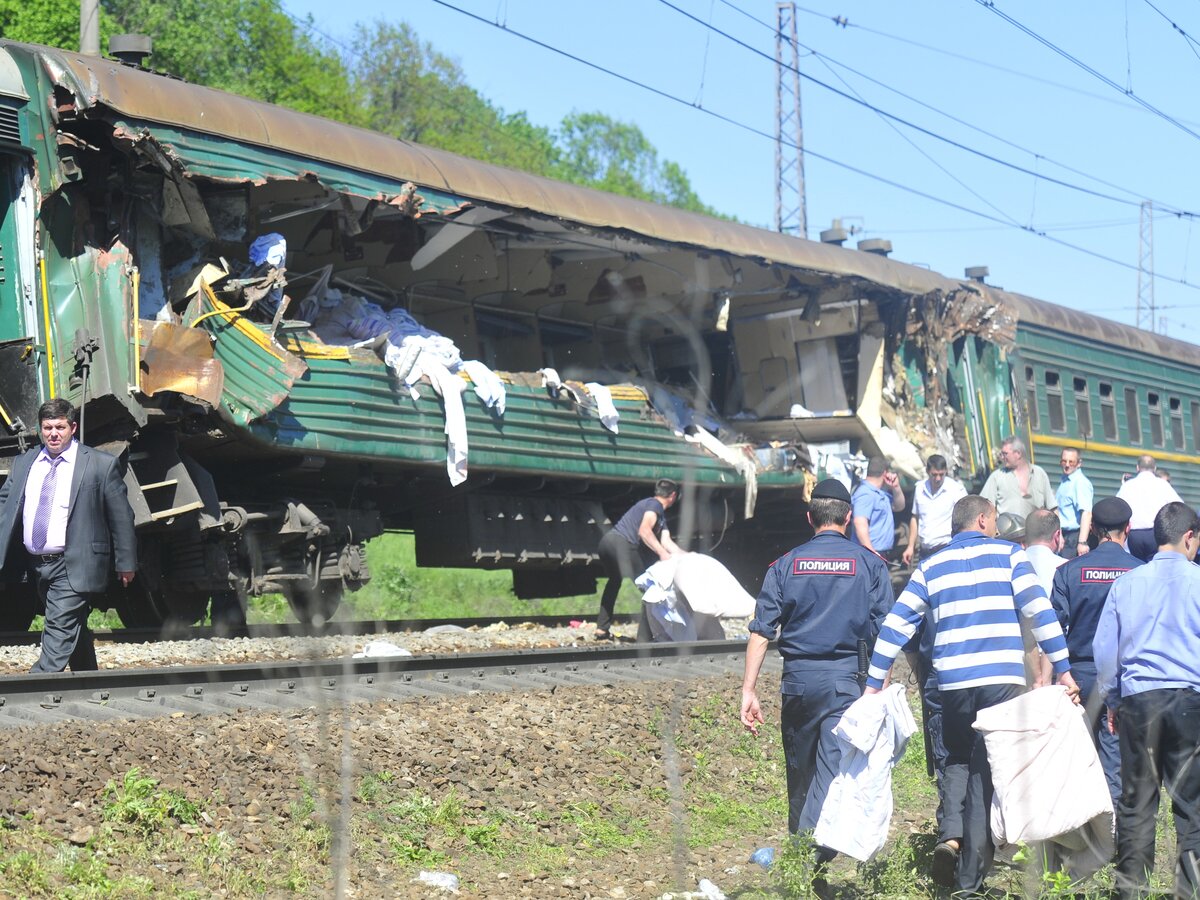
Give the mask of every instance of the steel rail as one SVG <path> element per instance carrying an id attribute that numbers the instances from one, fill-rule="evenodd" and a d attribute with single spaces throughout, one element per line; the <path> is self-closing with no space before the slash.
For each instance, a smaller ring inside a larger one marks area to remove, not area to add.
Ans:
<path id="1" fill-rule="evenodd" d="M 434 627 L 451 626 L 484 628 L 504 623 L 514 626 L 526 623 L 548 628 L 569 626 L 571 621 L 589 621 L 595 618 L 594 614 L 458 618 L 373 620 L 369 621 L 331 621 L 319 626 L 305 623 L 254 624 L 242 629 L 224 629 L 214 626 L 175 626 L 165 625 L 160 628 L 126 628 L 94 632 L 95 641 L 120 644 L 168 641 L 188 641 L 234 637 L 263 638 L 288 637 L 358 636 L 379 633 L 422 632 Z M 40 644 L 41 631 L 0 631 L 0 646 L 28 646 Z M 637 620 L 634 615 L 622 614 L 613 617 L 616 624 L 627 624 Z"/>
<path id="2" fill-rule="evenodd" d="M 510 690 L 549 690 L 568 685 L 593 685 L 673 679 L 694 680 L 741 672 L 747 644 L 743 641 L 703 641 L 683 643 L 628 645 L 585 649 L 563 648 L 481 653 L 438 654 L 404 657 L 294 661 L 206 666 L 109 670 L 94 672 L 0 676 L 0 727 L 183 715 L 230 715 L 240 711 L 318 708 L 351 703 Z M 768 668 L 780 666 L 777 654 L 768 654 Z"/>

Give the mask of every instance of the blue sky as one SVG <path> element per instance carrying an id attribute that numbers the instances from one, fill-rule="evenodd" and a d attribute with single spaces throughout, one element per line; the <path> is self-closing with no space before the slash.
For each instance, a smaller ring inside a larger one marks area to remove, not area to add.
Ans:
<path id="1" fill-rule="evenodd" d="M 815 153 L 1009 224 L 998 224 L 810 157 L 806 161 L 808 232 L 812 239 L 835 218 L 894 243 L 894 257 L 960 278 L 965 266 L 988 265 L 992 284 L 1133 324 L 1138 273 L 1030 234 L 1027 227 L 1134 267 L 1139 263 L 1139 201 L 1155 200 L 1154 241 L 1155 296 L 1163 331 L 1200 342 L 1200 292 L 1167 279 L 1200 283 L 1200 232 L 1181 211 L 1200 211 L 1200 183 L 1192 164 L 1200 154 L 1200 114 L 1188 89 L 1200 74 L 1200 5 L 1179 0 L 1039 4 L 997 1 L 997 8 L 1118 85 L 1116 91 L 974 0 L 806 0 L 798 14 L 801 72 L 905 120 L 1037 174 L 1014 171 L 939 142 L 808 81 L 801 84 L 805 146 Z M 774 225 L 774 141 L 712 117 L 693 104 L 772 135 L 775 128 L 774 14 L 772 0 L 670 0 L 700 23 L 656 0 L 446 0 L 486 20 L 482 23 L 430 0 L 342 0 L 337 4 L 284 0 L 289 13 L 313 17 L 319 30 L 349 44 L 356 23 L 405 20 L 440 51 L 460 62 L 471 85 L 507 112 L 523 110 L 537 123 L 554 127 L 570 111 L 598 110 L 640 126 L 665 158 L 681 163 L 704 201 L 749 223 Z M 554 54 L 488 24 L 494 21 L 687 101 L 673 102 Z M 1120 199 L 1116 202 L 1052 184 L 1054 178 Z M 1128 90 L 1164 115 L 1149 111 L 1123 92 Z M 706 27 L 709 23 L 752 49 Z"/>

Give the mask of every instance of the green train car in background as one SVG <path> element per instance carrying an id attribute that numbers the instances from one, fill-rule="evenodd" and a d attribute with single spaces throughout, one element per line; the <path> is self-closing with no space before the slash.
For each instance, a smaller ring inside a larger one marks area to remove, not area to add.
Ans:
<path id="1" fill-rule="evenodd" d="M 1084 445 L 1088 470 L 1106 491 L 1134 450 L 1159 451 L 1188 496 L 1197 427 L 1196 348 L 892 260 L 880 241 L 851 250 L 569 186 L 171 79 L 133 64 L 0 41 L 0 476 L 36 436 L 36 406 L 59 395 L 82 407 L 84 440 L 121 456 L 140 541 L 137 588 L 105 598 L 131 626 L 196 620 L 214 595 L 284 592 L 301 618 L 323 619 L 370 576 L 363 543 L 385 530 L 413 531 L 420 564 L 511 569 L 519 597 L 564 596 L 594 590 L 602 530 L 661 475 L 679 478 L 685 489 L 673 530 L 682 543 L 721 557 L 752 591 L 772 558 L 805 537 L 803 504 L 813 480 L 884 452 L 912 479 L 930 452 L 945 453 L 968 479 L 984 477 L 1002 437 L 1015 432 L 1029 436 L 1039 457 L 1059 441 Z M 372 315 L 431 329 L 498 376 L 507 397 L 502 416 L 475 396 L 464 375 L 433 367 L 409 387 L 415 356 L 380 332 L 358 339 Z M 0 607 L 0 628 L 25 627 L 35 610 L 27 588 L 13 587 Z M 251 265 L 250 245 L 268 233 L 286 238 L 286 267 Z"/>

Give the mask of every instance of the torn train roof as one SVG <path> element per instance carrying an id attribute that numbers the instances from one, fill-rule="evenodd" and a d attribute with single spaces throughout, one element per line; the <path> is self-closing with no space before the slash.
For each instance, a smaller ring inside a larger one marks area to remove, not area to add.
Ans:
<path id="1" fill-rule="evenodd" d="M 455 154 L 123 65 L 117 62 L 34 45 L 0 42 L 0 48 L 38 56 L 51 78 L 71 91 L 82 109 L 101 107 L 137 121 L 163 124 L 298 156 L 292 177 L 304 175 L 304 162 L 317 160 L 402 184 L 410 183 L 454 197 L 604 229 L 613 229 L 657 240 L 863 282 L 910 295 L 953 292 L 968 287 L 1001 304 L 1010 303 L 1022 320 L 1135 350 L 1200 361 L 1200 347 L 1042 301 L 946 277 L 932 271 L 868 253 L 815 242 L 561 182 L 465 158 Z M 433 204 L 446 212 L 453 204 Z M 282 178 L 284 171 L 265 174 Z"/>

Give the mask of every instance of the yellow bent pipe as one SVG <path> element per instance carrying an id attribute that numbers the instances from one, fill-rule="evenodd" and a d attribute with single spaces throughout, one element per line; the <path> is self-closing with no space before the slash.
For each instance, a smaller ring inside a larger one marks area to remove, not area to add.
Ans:
<path id="1" fill-rule="evenodd" d="M 44 253 L 39 253 L 40 276 L 42 292 L 44 327 L 43 341 L 46 349 L 47 365 L 47 380 L 49 399 L 54 399 L 56 395 L 51 334 L 51 318 L 46 263 Z"/>

